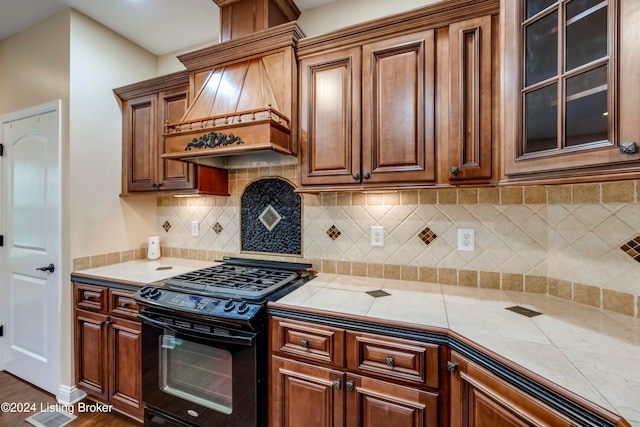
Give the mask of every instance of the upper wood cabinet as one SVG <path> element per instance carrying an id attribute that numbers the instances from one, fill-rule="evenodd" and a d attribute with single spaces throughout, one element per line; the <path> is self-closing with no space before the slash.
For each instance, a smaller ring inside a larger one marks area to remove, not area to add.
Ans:
<path id="1" fill-rule="evenodd" d="M 499 132 L 499 62 L 498 35 L 499 20 L 497 15 L 487 15 L 453 23 L 448 28 L 439 30 L 439 57 L 444 57 L 439 63 L 438 73 L 440 84 L 438 113 L 439 144 L 442 148 L 439 155 L 440 167 L 440 182 L 453 184 L 496 181 L 498 174 Z"/>
<path id="2" fill-rule="evenodd" d="M 640 33 L 637 23 L 640 18 L 640 4 L 634 0 L 608 0 L 585 2 L 563 0 L 542 2 L 503 1 L 504 25 L 504 64 L 503 129 L 505 172 L 507 180 L 556 179 L 605 179 L 637 176 L 640 171 L 640 154 L 633 143 L 640 143 L 639 107 L 637 101 L 640 92 L 639 77 L 640 57 L 637 53 L 637 43 Z"/>
<path id="3" fill-rule="evenodd" d="M 298 46 L 300 81 L 300 162 L 302 191 L 318 191 L 392 189 L 472 182 L 481 183 L 497 179 L 497 153 L 493 149 L 498 133 L 498 103 L 493 101 L 499 92 L 498 20 L 499 2 L 495 0 L 468 2 L 452 0 L 351 27 L 333 33 L 299 40 Z"/>
<path id="4" fill-rule="evenodd" d="M 300 63 L 302 95 L 301 109 L 302 161 L 302 185 L 337 184 L 364 185 L 431 181 L 435 179 L 434 156 L 433 101 L 434 83 L 434 43 L 433 30 L 303 58 Z"/>
<path id="5" fill-rule="evenodd" d="M 205 194 L 228 195 L 228 175 L 227 171 L 174 160 L 161 159 L 161 155 L 166 151 L 165 147 L 164 128 L 165 124 L 180 121 L 188 106 L 189 75 L 185 71 L 141 82 L 113 90 L 122 100 L 123 161 L 122 176 L 122 195 L 145 195 L 162 193 L 173 194 Z"/>

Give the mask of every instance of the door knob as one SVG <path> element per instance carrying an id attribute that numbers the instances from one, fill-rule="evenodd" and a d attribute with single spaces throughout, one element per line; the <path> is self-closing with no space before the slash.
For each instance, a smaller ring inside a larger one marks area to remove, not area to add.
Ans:
<path id="1" fill-rule="evenodd" d="M 52 273 L 55 271 L 55 267 L 53 263 L 50 263 L 48 266 L 44 267 L 37 268 L 36 270 L 42 271 L 46 271 L 50 273 Z"/>

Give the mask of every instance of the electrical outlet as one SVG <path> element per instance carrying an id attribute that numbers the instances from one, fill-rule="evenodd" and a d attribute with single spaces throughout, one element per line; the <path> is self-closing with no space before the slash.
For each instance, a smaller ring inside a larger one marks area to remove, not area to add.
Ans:
<path id="1" fill-rule="evenodd" d="M 458 250 L 463 251 L 474 251 L 475 241 L 475 233 L 474 229 L 458 229 Z"/>
<path id="2" fill-rule="evenodd" d="M 383 226 L 371 226 L 371 246 L 384 246 L 384 230 Z"/>
<path id="3" fill-rule="evenodd" d="M 199 235 L 199 225 L 198 221 L 195 220 L 191 222 L 191 235 L 195 237 Z"/>

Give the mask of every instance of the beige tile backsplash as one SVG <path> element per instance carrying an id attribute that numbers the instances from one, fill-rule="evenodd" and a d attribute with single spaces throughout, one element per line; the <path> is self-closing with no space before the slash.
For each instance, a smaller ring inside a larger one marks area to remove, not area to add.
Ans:
<path id="1" fill-rule="evenodd" d="M 410 190 L 385 193 L 343 193 L 303 194 L 303 236 L 304 260 L 312 262 L 317 270 L 332 273 L 504 289 L 546 294 L 638 317 L 640 304 L 640 264 L 621 250 L 620 246 L 640 234 L 640 206 L 638 202 L 638 180 L 587 184 L 489 187 L 475 188 Z M 158 198 L 157 226 L 164 255 L 213 260 L 225 255 L 239 255 L 240 197 L 245 186 L 257 178 L 279 176 L 297 185 L 297 172 L 295 166 L 230 171 L 230 197 Z M 475 234 L 475 252 L 457 251 L 457 228 L 474 228 Z M 369 232 L 371 225 L 383 225 L 385 232 L 385 247 L 371 247 Z M 109 263 L 117 259 L 134 259 L 144 255 L 126 250 L 127 255 L 108 254 L 95 258 L 96 263 Z M 428 226 L 438 237 L 428 245 L 418 236 Z M 200 222 L 200 236 L 192 237 L 190 231 L 192 219 Z M 326 232 L 333 225 L 342 233 L 333 241 Z M 85 267 L 87 259 L 94 268 L 94 256 L 75 260 Z M 168 233 L 161 227 L 166 220 L 172 225 Z M 217 222 L 222 228 L 219 234 L 212 229 Z M 294 257 L 274 257 L 274 259 L 301 260 Z"/>

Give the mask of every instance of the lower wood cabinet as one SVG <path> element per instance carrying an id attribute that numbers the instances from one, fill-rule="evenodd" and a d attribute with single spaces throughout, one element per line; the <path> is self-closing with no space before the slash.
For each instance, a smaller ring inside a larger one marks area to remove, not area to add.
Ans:
<path id="1" fill-rule="evenodd" d="M 438 420 L 437 408 L 438 404 L 438 393 L 431 393 L 333 369 L 325 368 L 279 357 L 274 355 L 271 360 L 271 405 L 272 411 L 271 426 L 337 427 L 342 426 L 354 427 L 395 426 L 437 426 Z"/>
<path id="2" fill-rule="evenodd" d="M 574 426 L 577 425 L 548 406 L 501 380 L 496 376 L 456 352 L 452 350 L 450 367 L 451 373 L 450 386 L 451 392 L 450 411 L 451 427 L 465 426 L 474 427 L 547 426 L 551 427 Z"/>
<path id="3" fill-rule="evenodd" d="M 424 427 L 441 425 L 438 414 L 439 408 L 438 372 L 439 346 L 376 334 L 362 333 L 314 323 L 271 317 L 270 322 L 270 426 L 339 427 L 386 427 L 391 426 Z"/>
<path id="4" fill-rule="evenodd" d="M 76 303 L 75 318 L 75 370 L 77 387 L 86 392 L 90 399 L 113 406 L 115 410 L 139 420 L 143 418 L 143 407 L 141 387 L 141 323 L 135 319 L 138 308 L 131 296 L 133 292 L 79 283 L 74 283 Z"/>

